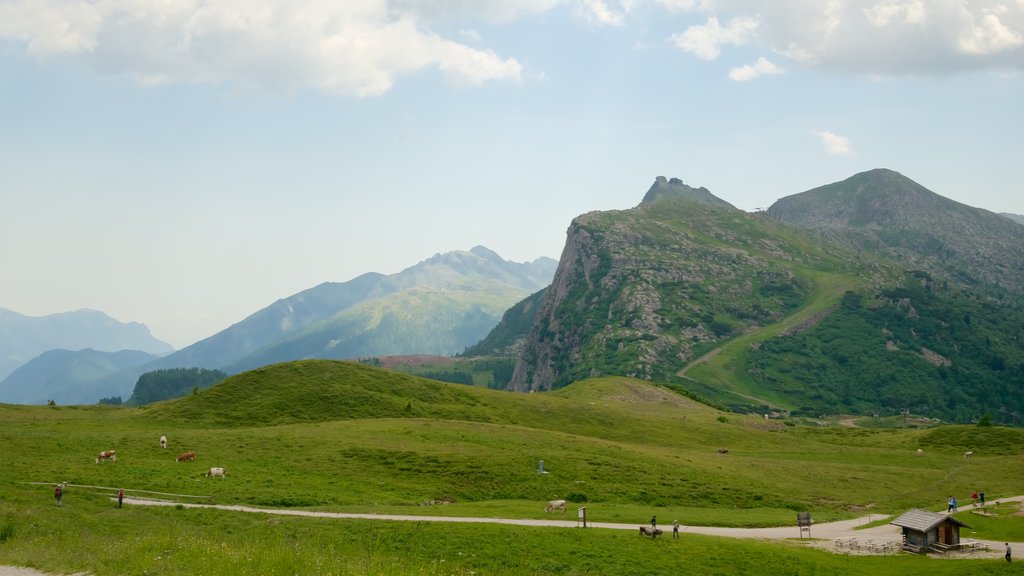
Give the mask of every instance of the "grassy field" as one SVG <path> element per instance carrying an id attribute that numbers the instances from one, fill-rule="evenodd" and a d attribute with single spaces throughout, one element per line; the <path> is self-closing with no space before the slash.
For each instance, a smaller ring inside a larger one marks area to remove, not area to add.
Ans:
<path id="1" fill-rule="evenodd" d="M 589 521 L 643 523 L 653 514 L 689 525 L 752 526 L 792 525 L 797 510 L 810 510 L 818 522 L 875 513 L 898 513 L 912 506 L 938 510 L 950 493 L 967 502 L 969 493 L 982 487 L 990 499 L 1024 493 L 1024 430 L 1003 428 L 953 427 L 913 430 L 794 426 L 716 411 L 649 383 L 620 378 L 593 379 L 547 394 L 515 394 L 425 380 L 350 363 L 305 360 L 239 375 L 190 397 L 139 408 L 0 406 L 0 443 L 7 458 L 0 472 L 0 564 L 32 565 L 58 572 L 86 570 L 99 574 L 607 574 L 701 573 L 866 574 L 957 573 L 1007 573 L 1000 563 L 980 560 L 937 562 L 914 557 L 860 558 L 837 556 L 784 543 L 764 543 L 686 536 L 681 542 L 641 540 L 632 532 L 502 526 L 282 518 L 220 511 L 129 507 L 118 511 L 109 498 L 122 486 L 130 496 L 153 496 L 152 492 L 197 496 L 183 501 L 336 511 L 550 519 L 542 509 L 547 499 L 564 498 L 587 507 Z M 1020 529 L 1020 517 L 1006 515 L 979 530 L 1008 539 Z M 61 509 L 53 506 L 52 483 L 70 483 Z M 118 462 L 94 464 L 97 451 L 117 449 Z M 228 468 L 226 480 L 200 476 L 210 465 Z M 185 449 L 197 452 L 196 463 L 177 463 L 174 456 Z M 166 434 L 172 447 L 162 450 L 156 440 Z M 548 474 L 535 473 L 541 459 Z"/>

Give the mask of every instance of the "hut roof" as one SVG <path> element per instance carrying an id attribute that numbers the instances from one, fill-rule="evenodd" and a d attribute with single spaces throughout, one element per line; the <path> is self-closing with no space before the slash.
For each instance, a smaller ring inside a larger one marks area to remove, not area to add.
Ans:
<path id="1" fill-rule="evenodd" d="M 945 521 L 954 523 L 962 527 L 971 528 L 970 526 L 951 516 L 926 511 L 918 509 L 911 509 L 903 514 L 889 524 L 922 532 L 926 532 Z"/>

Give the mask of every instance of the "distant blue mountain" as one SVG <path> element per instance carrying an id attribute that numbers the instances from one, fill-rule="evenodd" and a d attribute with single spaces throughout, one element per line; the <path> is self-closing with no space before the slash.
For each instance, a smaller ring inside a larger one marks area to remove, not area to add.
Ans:
<path id="1" fill-rule="evenodd" d="M 137 322 L 122 323 L 99 311 L 87 309 L 38 317 L 27 316 L 11 310 L 0 308 L 0 380 L 6 377 L 15 369 L 43 353 L 54 349 L 73 350 L 92 349 L 97 351 L 114 352 L 125 350 L 137 350 L 156 355 L 168 354 L 174 350 L 172 346 L 153 337 L 146 326 Z"/>
<path id="2" fill-rule="evenodd" d="M 123 370 L 144 364 L 158 357 L 142 351 L 126 350 L 115 352 L 103 352 L 89 349 L 75 351 L 65 350 L 53 350 L 45 352 L 18 368 L 0 382 L 0 399 L 7 403 L 30 404 L 43 404 L 52 399 L 59 404 L 71 404 L 92 403 L 105 396 L 106 386 L 98 380 Z"/>
<path id="3" fill-rule="evenodd" d="M 1001 215 L 1014 221 L 1020 224 L 1024 224 L 1024 215 L 1015 214 L 1011 213 L 1001 213 Z"/>

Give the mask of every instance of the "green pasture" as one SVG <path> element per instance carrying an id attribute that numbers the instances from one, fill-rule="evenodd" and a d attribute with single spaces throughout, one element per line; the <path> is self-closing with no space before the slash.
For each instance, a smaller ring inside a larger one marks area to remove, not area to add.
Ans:
<path id="1" fill-rule="evenodd" d="M 654 513 L 666 524 L 675 518 L 685 525 L 754 526 L 791 525 L 797 511 L 810 510 L 817 522 L 874 514 L 894 514 L 911 507 L 940 509 L 950 493 L 967 502 L 970 492 L 983 487 L 990 499 L 1024 493 L 1024 430 L 1003 428 L 945 427 L 923 430 L 817 428 L 720 413 L 656 385 L 621 377 L 584 381 L 548 394 L 516 394 L 436 382 L 344 362 L 307 361 L 279 365 L 243 374 L 189 397 L 139 408 L 0 406 L 0 442 L 7 457 L 0 471 L 0 564 L 32 565 L 60 572 L 87 570 L 100 574 L 252 573 L 383 574 L 556 574 L 747 573 L 757 566 L 776 566 L 779 573 L 912 573 L 919 558 L 843 558 L 794 546 L 687 536 L 682 542 L 641 540 L 633 532 L 500 526 L 283 518 L 224 511 L 134 507 L 118 510 L 109 498 L 122 486 L 129 496 L 192 495 L 177 501 L 332 511 L 507 518 L 573 518 L 573 509 L 586 505 L 590 522 L 644 523 Z M 939 562 L 938 574 L 957 565 L 961 573 L 1002 573 L 997 562 Z M 545 514 L 544 502 L 557 497 L 571 501 L 568 514 Z M 69 482 L 62 509 L 53 505 L 52 484 Z M 201 473 L 213 465 L 227 468 L 227 479 L 204 478 Z M 116 449 L 119 461 L 94 464 L 96 452 Z M 176 454 L 195 450 L 197 462 L 176 463 Z M 168 435 L 169 449 L 158 448 L 159 436 Z M 537 474 L 537 461 L 544 460 L 546 474 Z"/>
<path id="2" fill-rule="evenodd" d="M 1024 542 L 1024 506 L 1019 502 L 1011 502 L 992 504 L 988 505 L 981 509 L 972 507 L 966 503 L 960 506 L 961 510 L 955 517 L 971 527 L 962 530 L 961 534 L 967 538 L 1009 542 Z M 999 501 L 988 500 L 990 503 Z"/>

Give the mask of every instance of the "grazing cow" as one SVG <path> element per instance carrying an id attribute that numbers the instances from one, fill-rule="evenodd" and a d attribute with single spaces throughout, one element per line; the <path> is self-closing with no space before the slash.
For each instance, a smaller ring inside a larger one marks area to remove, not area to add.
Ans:
<path id="1" fill-rule="evenodd" d="M 916 450 L 916 456 L 923 456 L 924 454 L 924 453 L 923 449 L 920 449 L 920 448 Z"/>
<path id="2" fill-rule="evenodd" d="M 566 507 L 566 500 L 553 500 L 549 501 L 545 507 L 545 512 L 550 512 L 556 510 L 560 510 L 565 513 Z"/>
<path id="3" fill-rule="evenodd" d="M 97 465 L 98 464 L 103 461 L 110 460 L 108 461 L 116 462 L 116 451 L 112 450 L 108 450 L 106 451 L 101 451 L 98 455 L 95 461 Z"/>
<path id="4" fill-rule="evenodd" d="M 211 467 L 203 476 L 210 477 L 217 477 L 226 478 L 226 470 L 221 467 Z"/>
<path id="5" fill-rule="evenodd" d="M 717 449 L 717 452 L 721 454 L 728 454 L 729 452 L 729 450 L 724 448 L 721 448 Z"/>
<path id="6" fill-rule="evenodd" d="M 195 461 L 196 456 L 195 452 L 191 451 L 187 451 L 178 455 L 176 461 L 178 462 L 191 461 Z"/>
<path id="7" fill-rule="evenodd" d="M 161 436 L 159 440 L 159 444 L 161 448 L 167 448 L 167 440 L 166 436 Z"/>
<path id="8" fill-rule="evenodd" d="M 662 534 L 662 530 L 658 528 L 654 527 L 643 526 L 639 526 L 639 534 L 642 536 L 650 536 L 655 539 L 658 535 Z"/>
<path id="9" fill-rule="evenodd" d="M 965 458 L 969 458 L 973 456 L 973 451 L 967 451 L 963 454 Z"/>

